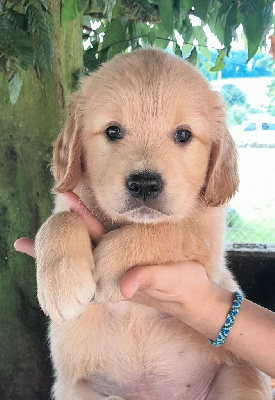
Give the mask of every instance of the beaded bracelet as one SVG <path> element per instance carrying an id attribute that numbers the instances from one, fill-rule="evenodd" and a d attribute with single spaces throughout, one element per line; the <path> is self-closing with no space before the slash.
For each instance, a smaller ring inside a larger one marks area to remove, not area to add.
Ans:
<path id="1" fill-rule="evenodd" d="M 226 321 L 222 328 L 220 334 L 219 332 L 218 338 L 214 341 L 210 339 L 208 339 L 209 342 L 212 346 L 217 347 L 221 346 L 224 342 L 229 332 L 232 327 L 235 320 L 235 318 L 238 313 L 240 309 L 241 304 L 243 300 L 243 296 L 240 292 L 236 291 L 235 293 L 235 297 L 233 303 L 233 305 L 229 312 L 227 316 Z"/>

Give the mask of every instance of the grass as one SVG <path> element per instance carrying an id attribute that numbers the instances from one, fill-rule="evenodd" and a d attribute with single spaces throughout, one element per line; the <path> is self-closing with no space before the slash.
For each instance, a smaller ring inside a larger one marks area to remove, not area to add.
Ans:
<path id="1" fill-rule="evenodd" d="M 244 219 L 235 209 L 228 211 L 227 218 L 227 227 L 226 240 L 227 242 L 248 243 L 275 243 L 275 221 L 273 218 L 260 221 L 256 219 Z"/>

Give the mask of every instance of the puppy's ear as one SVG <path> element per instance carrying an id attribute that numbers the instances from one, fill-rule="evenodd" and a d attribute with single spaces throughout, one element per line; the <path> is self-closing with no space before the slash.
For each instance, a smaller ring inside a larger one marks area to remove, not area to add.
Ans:
<path id="1" fill-rule="evenodd" d="M 81 140 L 80 140 L 82 125 L 81 115 L 79 110 L 80 102 L 80 92 L 75 92 L 71 97 L 67 120 L 65 126 L 61 132 L 60 132 L 54 145 L 52 168 L 53 174 L 56 182 L 55 191 L 62 193 L 62 192 L 73 189 L 78 183 L 81 173 Z"/>
<path id="2" fill-rule="evenodd" d="M 230 200 L 238 189 L 239 182 L 238 171 L 236 146 L 227 129 L 225 123 L 222 123 L 222 129 L 215 142 L 213 143 L 210 158 L 208 171 L 206 179 L 206 183 L 203 190 L 203 196 L 205 204 L 209 206 L 219 206 Z"/>

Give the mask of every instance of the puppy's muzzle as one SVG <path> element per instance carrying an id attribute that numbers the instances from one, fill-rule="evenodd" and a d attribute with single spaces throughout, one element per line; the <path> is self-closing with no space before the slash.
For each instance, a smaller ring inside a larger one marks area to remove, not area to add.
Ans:
<path id="1" fill-rule="evenodd" d="M 129 175 L 126 181 L 126 186 L 131 195 L 136 198 L 140 199 L 144 201 L 148 199 L 152 199 L 159 196 L 163 189 L 163 181 L 160 174 L 156 172 L 148 171 L 143 171 L 141 172 L 134 172 Z"/>

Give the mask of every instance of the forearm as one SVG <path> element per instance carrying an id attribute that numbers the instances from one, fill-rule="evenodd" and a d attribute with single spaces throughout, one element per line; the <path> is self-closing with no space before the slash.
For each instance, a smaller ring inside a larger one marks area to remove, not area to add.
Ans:
<path id="1" fill-rule="evenodd" d="M 239 312 L 236 317 L 235 321 L 223 345 L 227 349 L 268 374 L 275 377 L 275 314 L 272 312 L 244 299 Z M 211 284 L 211 289 L 208 297 L 204 296 L 198 296 L 198 301 L 194 300 L 193 305 L 185 310 L 184 315 L 184 322 L 188 324 L 201 333 L 211 339 L 215 340 L 225 322 L 228 312 L 232 306 L 234 295 L 233 293 L 214 284 Z"/>

